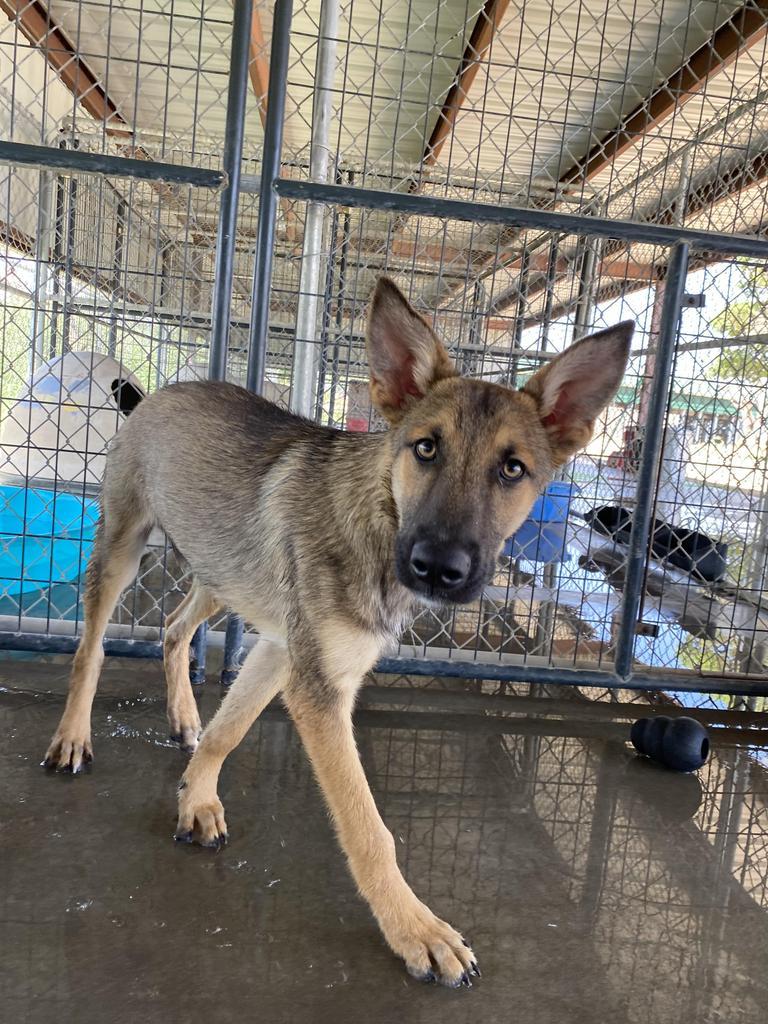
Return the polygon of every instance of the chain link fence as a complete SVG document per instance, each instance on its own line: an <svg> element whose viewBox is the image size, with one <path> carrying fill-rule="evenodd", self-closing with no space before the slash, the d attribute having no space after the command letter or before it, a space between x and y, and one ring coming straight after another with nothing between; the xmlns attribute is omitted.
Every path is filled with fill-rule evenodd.
<svg viewBox="0 0 768 1024"><path fill-rule="evenodd" d="M471 607L420 612L381 668L413 680L454 675L513 683L569 682L596 698L633 685L697 706L761 708L767 692L768 616L764 600L768 534L768 438L766 434L768 246L764 239L768 138L764 61L768 15L759 4L656 2L598 8L581 3L311 2L209 6L190 0L135 6L93 2L0 0L0 540L0 628L10 646L69 650L81 626L83 573L92 541L105 448L134 402L167 382L212 374L262 389L268 398L327 425L350 430L378 429L368 396L364 339L367 302L378 275L388 274L431 321L465 374L515 387L575 338L626 318L638 323L628 374L585 452L572 461L524 533L512 538L483 597ZM156 654L165 616L184 596L188 573L160 535L153 536L135 585L122 596L108 635L124 652ZM241 639L236 622L211 621L207 639L235 664Z"/></svg>

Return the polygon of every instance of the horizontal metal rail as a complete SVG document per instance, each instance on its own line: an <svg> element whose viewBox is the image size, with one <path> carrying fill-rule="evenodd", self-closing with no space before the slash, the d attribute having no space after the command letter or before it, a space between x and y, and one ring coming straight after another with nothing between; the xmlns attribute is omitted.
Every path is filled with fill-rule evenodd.
<svg viewBox="0 0 768 1024"><path fill-rule="evenodd" d="M700 676L689 673L674 671L636 673L626 679L619 678L614 672L592 669L507 663L491 664L483 662L390 657L380 659L374 670L380 674L410 676L427 676L518 683L537 683L613 689L618 688L645 692L662 690L683 692L727 694L743 696L768 696L768 679L713 675ZM0 632L0 649L40 653L71 654L77 649L80 637L11 632ZM105 652L110 656L160 659L163 655L162 642L113 637L104 641Z"/></svg>
<svg viewBox="0 0 768 1024"><path fill-rule="evenodd" d="M175 184L183 184L202 188L219 189L227 179L222 170L196 167L105 154L91 153L80 150L25 144L0 140L0 163L25 165L36 168L45 167L62 171L108 175L116 177L124 177Z"/></svg>
<svg viewBox="0 0 768 1024"><path fill-rule="evenodd" d="M613 239L625 239L630 242L672 247L680 242L686 242L694 249L715 250L724 254L751 256L763 259L768 258L768 240L737 234L723 234L678 226L614 220L601 217L483 203L430 196L361 188L346 185L324 184L278 178L273 185L279 196L291 200L322 202L335 205L381 210L412 215L470 222L489 223L551 231L566 234L593 235Z"/></svg>

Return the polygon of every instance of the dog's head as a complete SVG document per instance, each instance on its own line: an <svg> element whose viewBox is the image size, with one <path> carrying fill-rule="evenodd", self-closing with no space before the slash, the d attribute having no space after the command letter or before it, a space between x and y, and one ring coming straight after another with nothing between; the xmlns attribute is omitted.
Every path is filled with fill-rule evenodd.
<svg viewBox="0 0 768 1024"><path fill-rule="evenodd" d="M369 316L367 342L373 404L390 423L393 458L391 485L398 518L395 558L398 578L407 587L424 598L462 603L475 599L491 576L505 540L519 528L556 469L590 440L597 416L616 393L626 366L634 324L626 322L581 340L545 365L518 392L493 383L459 377L453 363L430 326L410 305L392 282L381 278L375 290Z"/></svg>

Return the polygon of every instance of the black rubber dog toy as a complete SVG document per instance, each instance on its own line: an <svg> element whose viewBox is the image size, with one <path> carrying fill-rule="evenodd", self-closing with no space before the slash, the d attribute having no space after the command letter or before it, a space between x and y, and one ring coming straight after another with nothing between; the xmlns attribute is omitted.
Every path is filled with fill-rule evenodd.
<svg viewBox="0 0 768 1024"><path fill-rule="evenodd" d="M707 730L693 718L683 717L655 716L636 720L631 728L630 739L637 752L670 769L679 772L692 772L702 767L709 754L710 742Z"/></svg>

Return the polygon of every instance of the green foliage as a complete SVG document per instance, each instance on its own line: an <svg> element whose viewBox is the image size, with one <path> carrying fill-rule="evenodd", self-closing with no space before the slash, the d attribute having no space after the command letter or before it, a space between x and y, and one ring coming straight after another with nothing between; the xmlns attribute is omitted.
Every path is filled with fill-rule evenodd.
<svg viewBox="0 0 768 1024"><path fill-rule="evenodd" d="M768 268L743 263L739 268L738 296L710 323L714 329L729 337L737 337L768 333ZM768 379L768 345L744 345L723 350L720 355L707 372L707 376L716 379L765 384Z"/></svg>

